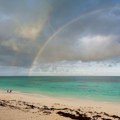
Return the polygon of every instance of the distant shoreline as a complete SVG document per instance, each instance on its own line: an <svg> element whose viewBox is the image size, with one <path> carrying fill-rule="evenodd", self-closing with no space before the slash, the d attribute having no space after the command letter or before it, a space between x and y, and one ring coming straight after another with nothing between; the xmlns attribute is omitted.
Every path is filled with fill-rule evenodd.
<svg viewBox="0 0 120 120"><path fill-rule="evenodd" d="M77 77L79 76L73 77L67 77L69 76L63 77L64 76L58 77L54 76L48 77L49 76L39 77L32 77L28 76L24 77L23 76L21 77L6 77L0 78L0 88L3 89L8 90L6 89L11 89L13 90L31 94L41 94L52 97L65 98L71 98L87 100L107 102L115 102L113 103L119 102L120 98L119 94L120 82L120 77Z"/></svg>
<svg viewBox="0 0 120 120"><path fill-rule="evenodd" d="M33 116L33 118L32 120L39 118L40 119L44 119L45 116L46 118L46 120L52 120L56 118L58 118L61 120L67 120L66 117L66 116L71 119L72 118L76 118L85 117L86 120L90 117L91 118L94 116L104 118L111 118L115 117L119 118L120 114L120 103L104 102L88 100L77 99L69 98L52 97L44 95L36 94L25 93L14 91L11 93L7 93L6 91L0 90L0 114L1 118L8 120L9 120L9 117L5 116L6 111L8 115L14 114L16 115L12 116L12 120L16 120L18 117L24 120L28 118L28 120L31 120L31 116ZM38 116L37 118L35 117Z"/></svg>
<svg viewBox="0 0 120 120"><path fill-rule="evenodd" d="M34 97L38 99L42 98L51 99L51 98L59 101L60 102L64 102L69 105L79 106L78 105L78 103L82 103L85 104L83 103L88 103L88 107L90 102L90 104L93 104L93 102L95 106L96 104L96 108L97 107L102 104L116 105L120 105L120 101L118 99L118 103L117 101L107 101L103 100L102 101L100 100L87 99L83 98L78 97L80 98L68 97L63 97L59 96L59 97L47 95L45 94L37 94L28 92L16 91L12 90L14 91L11 93L7 93L7 91L5 90L1 90L0 88L0 94L3 94L7 96L8 94L8 96L11 95L12 96L13 95L17 95L15 96L19 95L17 96L22 95L27 97L31 97L34 98ZM86 106L87 104L84 105Z"/></svg>
<svg viewBox="0 0 120 120"><path fill-rule="evenodd" d="M22 94L30 96L34 96L41 97L42 96L55 98L60 99L69 99L75 101L73 100L77 101L75 100L80 101L78 100L82 101L80 100L85 101L87 101L85 100L92 101L100 103L98 102L102 103L100 102L104 103L103 102L116 104L120 104L120 100L119 99L115 100L110 100L102 99L98 99L85 97L79 96L81 97L71 96L64 96L66 95L61 96L57 95L58 96L54 95L51 95L46 93L44 94L43 92L39 92L35 93L28 91L30 92L24 91L17 91L13 90L13 93L20 94ZM7 89L0 89L0 94L2 92L7 93Z"/></svg>

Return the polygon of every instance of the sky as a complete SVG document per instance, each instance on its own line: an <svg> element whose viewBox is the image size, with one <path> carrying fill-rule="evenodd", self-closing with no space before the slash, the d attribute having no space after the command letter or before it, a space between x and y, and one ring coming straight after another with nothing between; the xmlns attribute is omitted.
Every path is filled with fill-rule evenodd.
<svg viewBox="0 0 120 120"><path fill-rule="evenodd" d="M0 75L64 75L120 75L120 26L120 0L0 0Z"/></svg>

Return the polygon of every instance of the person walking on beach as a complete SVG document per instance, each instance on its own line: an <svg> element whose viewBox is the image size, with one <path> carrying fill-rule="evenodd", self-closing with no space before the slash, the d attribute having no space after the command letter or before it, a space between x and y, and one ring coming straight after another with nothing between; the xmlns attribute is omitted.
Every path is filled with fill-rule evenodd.
<svg viewBox="0 0 120 120"><path fill-rule="evenodd" d="M12 90L10 90L10 93L12 93Z"/></svg>
<svg viewBox="0 0 120 120"><path fill-rule="evenodd" d="M7 93L12 93L12 90L7 90Z"/></svg>

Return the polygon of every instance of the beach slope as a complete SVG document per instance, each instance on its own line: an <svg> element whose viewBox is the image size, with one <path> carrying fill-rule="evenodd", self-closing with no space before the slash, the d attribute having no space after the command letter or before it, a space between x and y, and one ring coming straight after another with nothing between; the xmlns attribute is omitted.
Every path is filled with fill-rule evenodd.
<svg viewBox="0 0 120 120"><path fill-rule="evenodd" d="M89 100L84 100L69 98L60 98L52 97L41 95L30 94L17 92L8 93L5 91L0 91L0 120L27 120L72 120L96 120L120 120L120 103L104 102L103 101L101 102Z"/></svg>

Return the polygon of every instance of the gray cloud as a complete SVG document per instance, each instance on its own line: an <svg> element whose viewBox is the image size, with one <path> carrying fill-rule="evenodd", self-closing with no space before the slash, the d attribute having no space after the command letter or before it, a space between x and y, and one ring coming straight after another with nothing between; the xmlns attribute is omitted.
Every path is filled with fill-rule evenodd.
<svg viewBox="0 0 120 120"><path fill-rule="evenodd" d="M112 58L118 56L120 56L120 35L119 37L120 31L119 25L120 23L119 8L117 7L111 7L113 8L105 9L101 10L92 14L88 14L80 17L80 19L79 19L63 29L49 42L43 51L42 55L39 58L40 61L50 61L69 60L84 60L82 61L102 60ZM117 15L116 13L117 11Z"/></svg>
<svg viewBox="0 0 120 120"><path fill-rule="evenodd" d="M30 67L33 63L39 52L42 48L48 39L53 35L63 26L71 21L73 21L77 18L80 17L80 18L59 32L47 45L40 56L38 56L38 63L45 62L54 62L64 60L72 61L77 60L89 61L96 60L102 60L117 57L115 56L120 56L120 30L119 26L120 22L120 2L117 0L87 0L89 1L81 0L75 0L77 1L69 0L63 0L59 1L53 0L11 0L11 2L8 0L1 0L0 3L0 65L15 66Z"/></svg>
<svg viewBox="0 0 120 120"><path fill-rule="evenodd" d="M39 40L37 38L42 30L47 19L48 19L50 10L51 9L49 4L44 0L45 1L40 1L36 0L34 4L34 1L24 0L20 1L12 0L12 2L6 1L1 0L0 3L0 46L1 52L0 50L1 63L8 64L6 65L22 66L26 67L27 66L29 67L31 64L35 56L38 49L41 45L38 44ZM8 60L4 60L4 58L8 58ZM3 57L2 55L6 56L7 57Z"/></svg>

